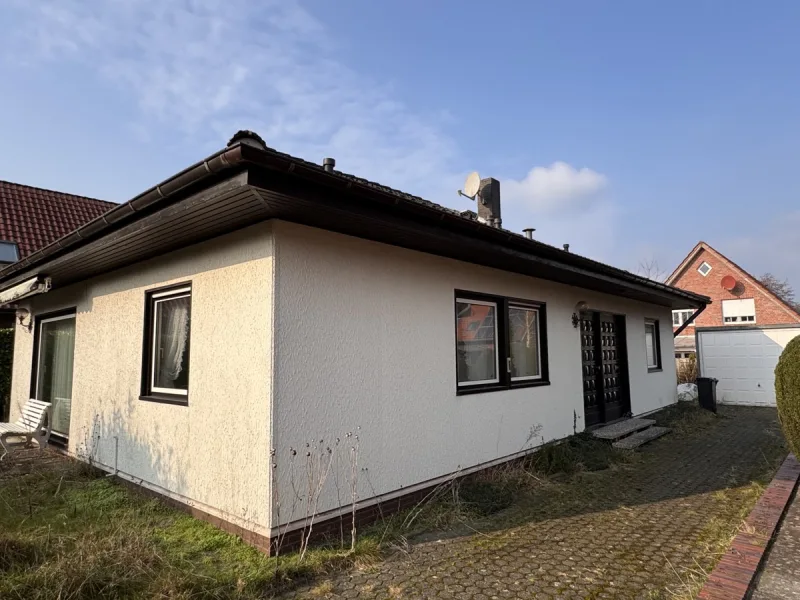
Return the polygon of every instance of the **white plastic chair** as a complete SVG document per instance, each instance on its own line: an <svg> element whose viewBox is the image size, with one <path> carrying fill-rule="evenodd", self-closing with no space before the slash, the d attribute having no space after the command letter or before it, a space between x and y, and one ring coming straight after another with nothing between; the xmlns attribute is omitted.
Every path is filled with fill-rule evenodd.
<svg viewBox="0 0 800 600"><path fill-rule="evenodd" d="M50 418L51 404L34 399L29 399L23 408L22 415L15 423L0 423L0 446L4 451L0 459L3 460L13 445L27 445L35 439L41 451L46 445L51 434ZM24 443L10 443L9 438L24 438Z"/></svg>

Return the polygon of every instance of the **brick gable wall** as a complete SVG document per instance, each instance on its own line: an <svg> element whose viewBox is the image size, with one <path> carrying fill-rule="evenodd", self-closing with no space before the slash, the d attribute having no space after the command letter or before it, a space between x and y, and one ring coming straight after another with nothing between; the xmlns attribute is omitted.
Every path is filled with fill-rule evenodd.
<svg viewBox="0 0 800 600"><path fill-rule="evenodd" d="M722 300L754 298L757 325L771 325L800 323L800 317L766 294L743 272L723 259L703 248L680 276L671 284L676 287L710 297L713 301L695 321L697 326L723 326ZM732 275L738 283L737 287L732 293L721 287L721 279L727 275ZM704 261L713 267L711 271L705 278L697 270ZM684 330L683 334L693 334L694 328L690 326Z"/></svg>

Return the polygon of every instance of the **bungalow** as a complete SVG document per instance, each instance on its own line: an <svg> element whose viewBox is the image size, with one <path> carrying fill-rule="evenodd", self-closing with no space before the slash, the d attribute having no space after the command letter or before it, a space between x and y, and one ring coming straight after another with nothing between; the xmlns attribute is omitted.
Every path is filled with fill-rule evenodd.
<svg viewBox="0 0 800 600"><path fill-rule="evenodd" d="M442 481L520 456L539 445L621 417L648 413L676 402L672 310L703 308L708 298L640 277L500 228L499 183L483 179L476 215L459 213L414 196L336 171L330 158L321 166L269 149L255 133L238 132L227 147L0 272L0 301L17 303L12 419L31 396L62 407L53 428L66 451L179 504L265 549L298 536L314 514L316 529L351 514L367 520L379 506L399 508Z"/></svg>

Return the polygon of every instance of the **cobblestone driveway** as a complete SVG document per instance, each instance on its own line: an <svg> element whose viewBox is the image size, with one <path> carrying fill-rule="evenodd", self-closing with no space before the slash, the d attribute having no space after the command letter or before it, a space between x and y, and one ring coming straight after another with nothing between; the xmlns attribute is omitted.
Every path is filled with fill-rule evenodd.
<svg viewBox="0 0 800 600"><path fill-rule="evenodd" d="M510 509L474 526L479 532L459 537L418 543L370 569L343 573L320 585L321 579L290 594L287 598L327 597L332 598L451 598L479 600L495 598L647 599L672 598L690 578L690 572L711 567L720 548L708 545L722 526L734 530L742 517L741 510L753 493L748 487L752 479L770 477L785 453L775 410L766 408L722 407L720 419L699 434L674 432L642 449L640 459L629 465L596 473L584 473L568 482L543 484Z"/></svg>

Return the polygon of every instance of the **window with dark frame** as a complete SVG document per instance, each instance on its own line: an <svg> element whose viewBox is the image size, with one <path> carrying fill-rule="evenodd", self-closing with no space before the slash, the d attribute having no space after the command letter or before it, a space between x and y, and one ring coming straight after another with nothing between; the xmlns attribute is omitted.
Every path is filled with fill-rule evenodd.
<svg viewBox="0 0 800 600"><path fill-rule="evenodd" d="M457 291L455 303L456 321L456 354L457 392L461 394L549 384L547 366L545 304L537 302Z"/></svg>
<svg viewBox="0 0 800 600"><path fill-rule="evenodd" d="M660 346L660 339L659 324L658 320L651 320L649 319L645 321L645 333L646 357L647 367L649 371L656 371L662 369Z"/></svg>
<svg viewBox="0 0 800 600"><path fill-rule="evenodd" d="M188 392L190 353L191 315L191 285L187 283L146 292L144 345L143 354L142 387L142 399L183 404L188 403Z"/></svg>

